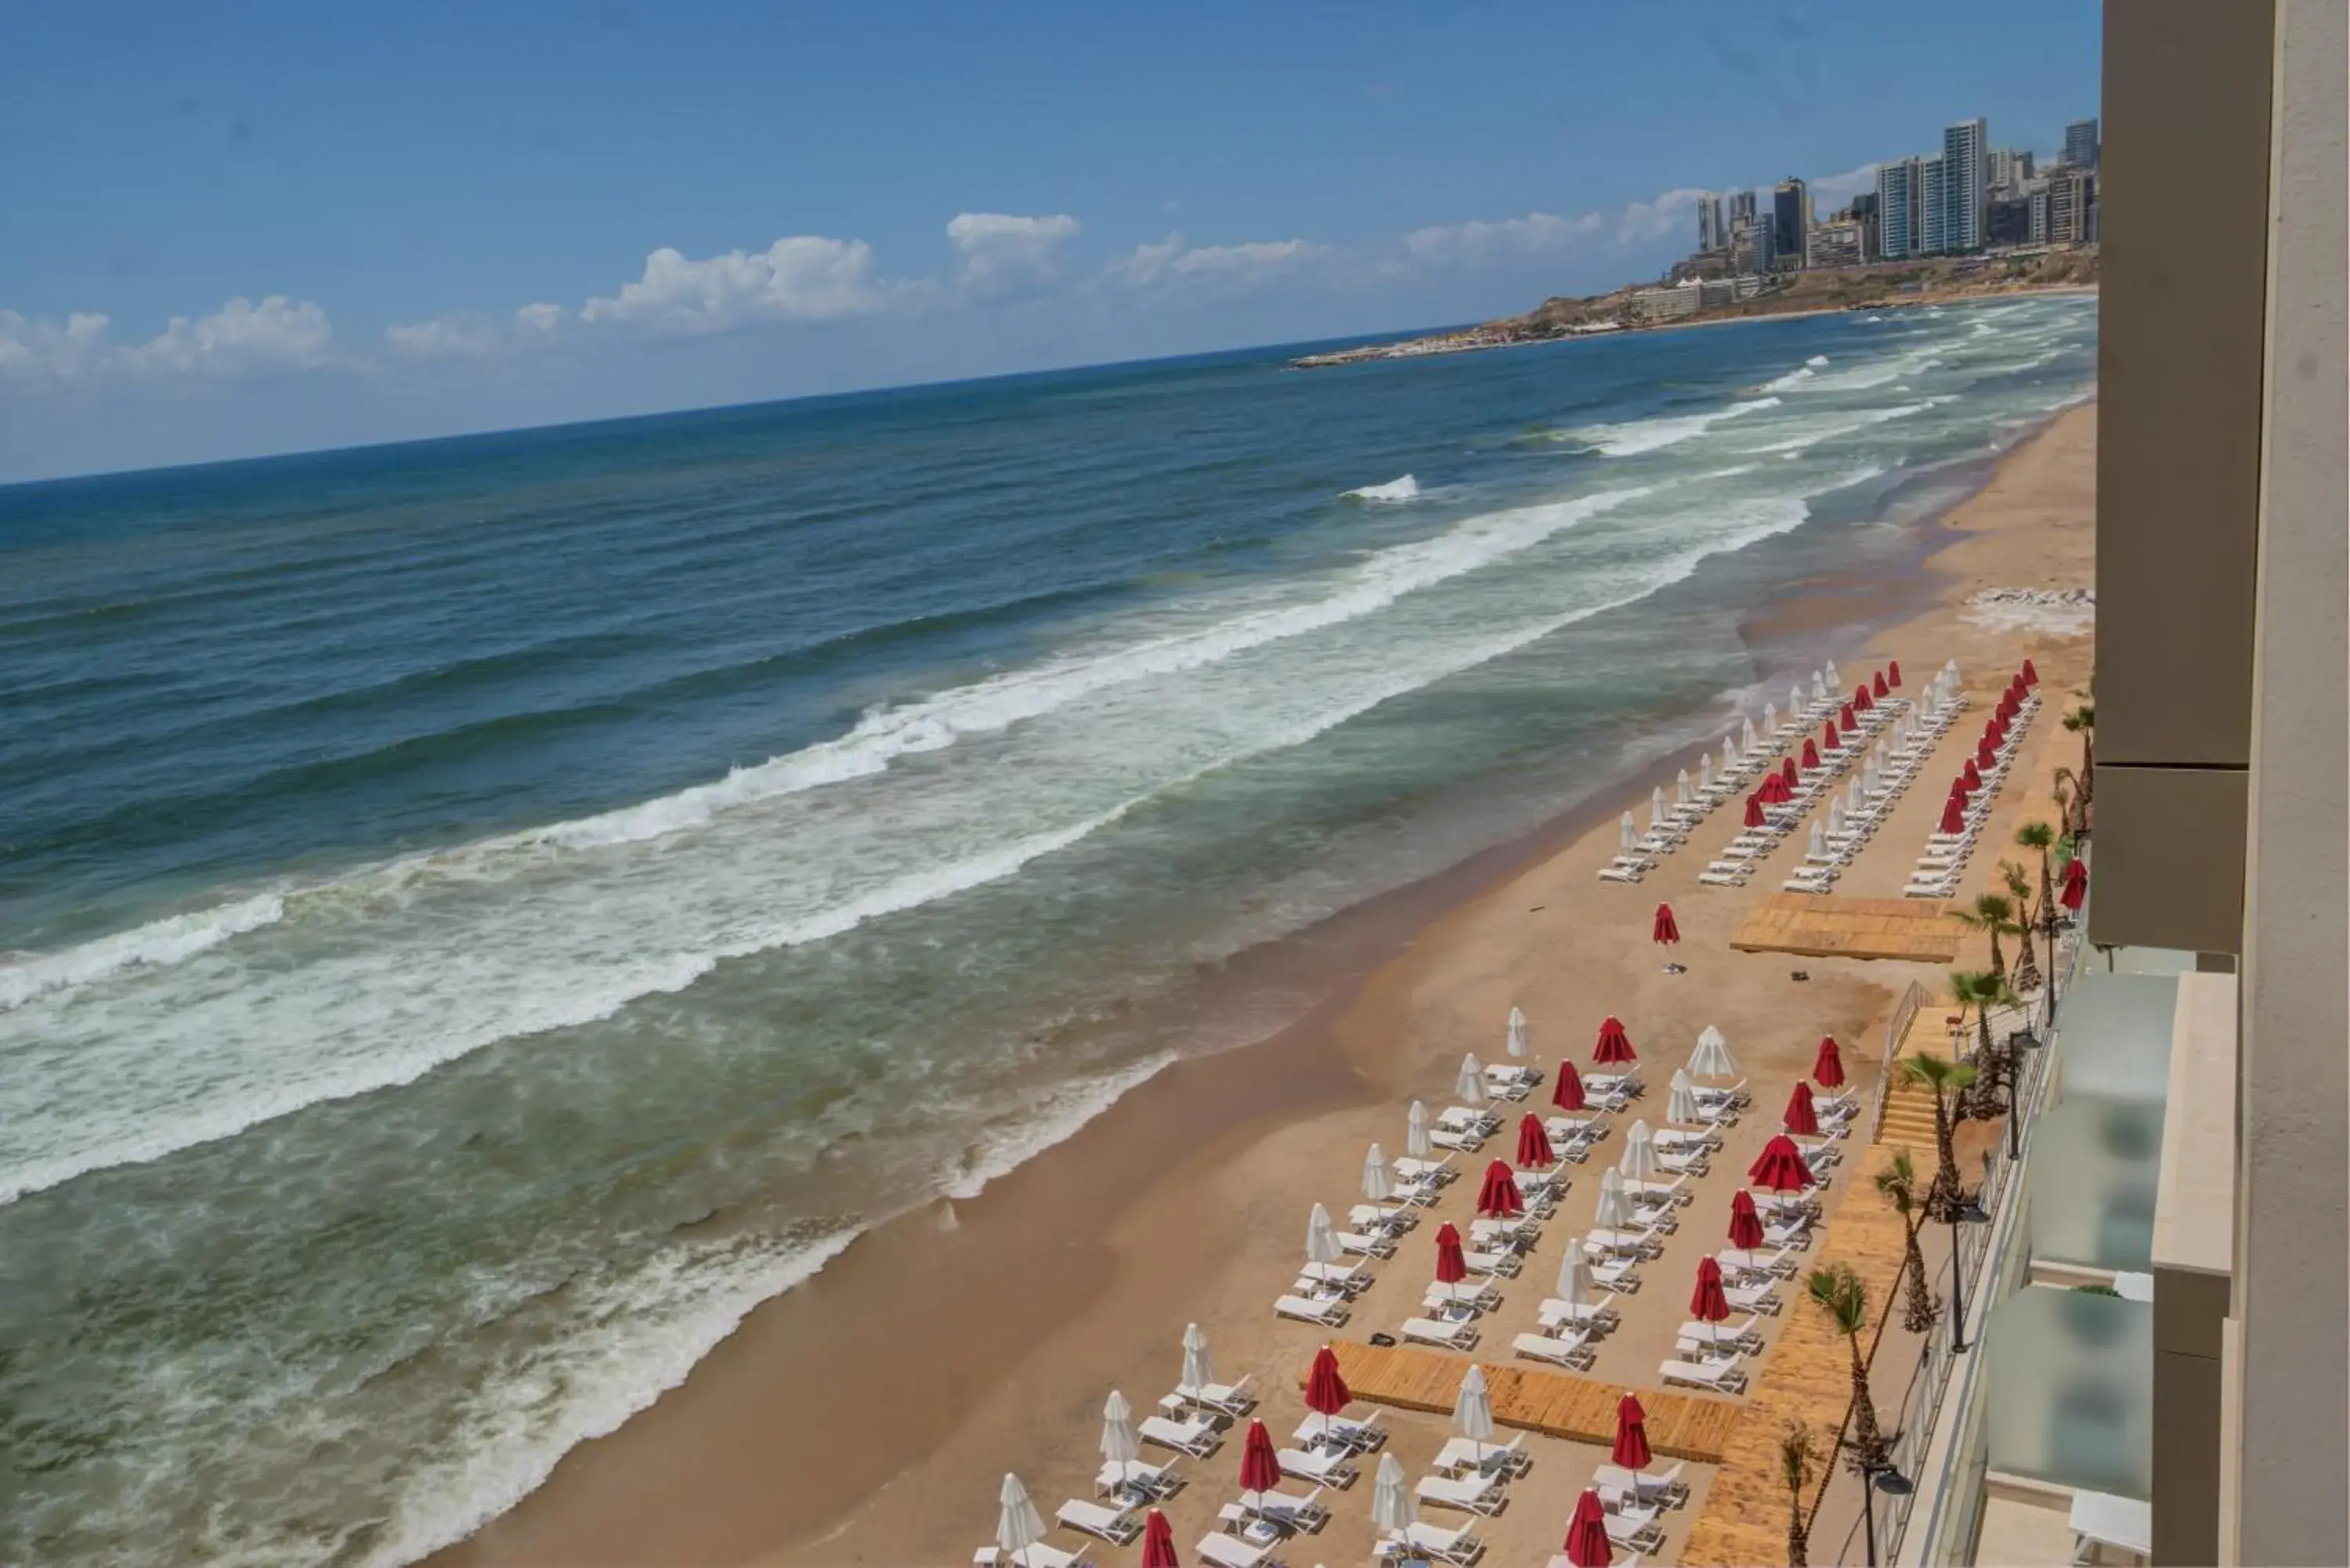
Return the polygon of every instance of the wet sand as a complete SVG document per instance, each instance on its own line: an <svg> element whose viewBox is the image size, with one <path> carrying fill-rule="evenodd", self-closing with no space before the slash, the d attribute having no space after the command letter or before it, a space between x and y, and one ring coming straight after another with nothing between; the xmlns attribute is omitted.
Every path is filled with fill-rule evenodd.
<svg viewBox="0 0 2350 1568"><path fill-rule="evenodd" d="M1297 940L1315 969L1348 978L1315 1013L1264 1044L1175 1065L951 1215L941 1207L878 1229L806 1286L760 1308L679 1387L612 1435L581 1446L515 1511L433 1561L447 1564L962 1563L991 1536L1001 1474L1016 1469L1048 1520L1064 1497L1091 1498L1101 1401L1116 1386L1143 1413L1175 1383L1184 1323L1207 1328L1222 1377L1251 1374L1281 1444L1305 1415L1295 1384L1324 1331L1273 1316L1302 1256L1306 1210L1320 1199L1343 1220L1369 1141L1399 1154L1408 1100L1444 1106L1463 1052L1499 1060L1507 1010L1523 1007L1545 1074L1562 1053L1584 1062L1601 1016L1620 1015L1641 1049L1653 1091L1638 1111L1660 1125L1663 1082L1707 1023L1721 1027L1752 1082L1757 1105L1731 1136L1592 1375L1652 1387L1685 1309L1696 1258L1718 1246L1728 1199L1824 1032L1839 1037L1864 1100L1873 1093L1884 1018L1910 978L1939 984L1923 967L1736 954L1725 944L1745 909L1783 877L1786 848L1744 889L1700 888L1694 878L1736 823L1721 811L1639 887L1599 884L1617 809L1648 794L1646 778L1528 838L1357 909ZM2090 639L1971 625L1962 601L1981 587L2072 587L2092 581L2095 406L2072 410L2004 458L1984 487L1935 526L1930 566L1892 580L1817 583L1750 619L1758 670L1781 683L1828 653L1851 680L1892 656L1919 680L1955 656L1981 699L2025 655L2038 660L2049 698L2031 742L2042 774L2068 694L2087 681ZM1601 1451L1530 1437L1536 1463L1500 1518L1476 1522L1492 1561L1543 1561ZM1572 1174L1565 1207L1482 1331L1480 1356L1503 1361L1548 1289L1565 1238L1586 1228L1601 1168L1622 1150L1621 1130ZM1357 1303L1344 1336L1393 1330L1430 1279L1434 1225L1469 1217L1474 1177L1456 1184ZM1931 767L1837 891L1880 896L1897 889L1927 830L1909 831L1940 774ZM1213 1459L1180 1461L1192 1483L1167 1507L1184 1559L1236 1489L1237 1432ZM1292 1563L1365 1561L1371 1548L1369 1464L1322 1533L1283 1549ZM1417 1478L1448 1434L1442 1419L1389 1411L1392 1449ZM1648 918L1661 898L1679 912L1687 974L1663 973ZM1698 1498L1669 1520L1667 1560L1704 1498L1700 1474ZM1092 1544L1097 1562L1139 1562L1139 1549ZM1970 891L1997 862L1988 850L1970 867ZM1505 1136L1476 1160L1512 1152Z"/></svg>

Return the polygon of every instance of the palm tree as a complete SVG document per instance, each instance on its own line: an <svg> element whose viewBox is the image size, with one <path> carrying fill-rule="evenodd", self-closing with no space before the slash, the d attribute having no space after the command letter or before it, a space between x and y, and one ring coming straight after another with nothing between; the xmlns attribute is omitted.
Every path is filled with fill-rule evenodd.
<svg viewBox="0 0 2350 1568"><path fill-rule="evenodd" d="M1905 1231L1905 1262L1906 1286L1904 1328L1919 1334L1932 1328L1939 1310L1930 1289L1918 1237L1924 1222L1924 1200L1910 1151L1905 1147L1897 1150L1875 1178L1876 1189L1902 1220Z"/></svg>
<svg viewBox="0 0 2350 1568"><path fill-rule="evenodd" d="M1979 1042L1973 1057L1976 1069L1975 1091L1967 1114L1976 1119L1987 1120L2000 1114L2002 1107L1998 1090L2012 1075L2006 1045L1994 1038L1990 1017L1994 1008L2016 1006L2020 1001L2003 975L1989 971L1953 971L1950 978L1952 996L1963 1009L1971 1006L1975 1011Z"/></svg>
<svg viewBox="0 0 2350 1568"><path fill-rule="evenodd" d="M2053 791L2058 803L2064 835L2069 838L2078 838L2086 829L2086 792L2082 786L2080 776L2069 768L2059 766L2052 771Z"/></svg>
<svg viewBox="0 0 2350 1568"><path fill-rule="evenodd" d="M2083 746L2083 763L2080 774L2080 794L2085 822L2093 790L2095 758L2094 737L2095 710L2093 699L2077 707L2062 721L2066 731L2081 735Z"/></svg>
<svg viewBox="0 0 2350 1568"><path fill-rule="evenodd" d="M1828 1318L1835 1332L1846 1342L1850 1352L1852 1393L1846 1441L1866 1477L1888 1466L1889 1448L1878 1427L1860 1341L1869 1321L1866 1286L1850 1264L1838 1262L1812 1270L1807 1282L1807 1296Z"/></svg>
<svg viewBox="0 0 2350 1568"><path fill-rule="evenodd" d="M2014 909L2007 896L1988 892L1977 896L1970 909L1951 910L1951 917L1969 929L1986 932L1990 942L1991 973L2003 976L2005 972L2004 958L2000 943L2001 935L2019 929L2013 921Z"/></svg>
<svg viewBox="0 0 2350 1568"><path fill-rule="evenodd" d="M1924 1210L1929 1219L1949 1223L1964 1203L1953 1144L1954 1100L1976 1080L1974 1067L1924 1053L1900 1060L1903 1082L1925 1086L1934 1096L1938 1169L1926 1195Z"/></svg>
<svg viewBox="0 0 2350 1568"><path fill-rule="evenodd" d="M2038 991L2042 982L2032 936L2030 886L2024 870L2014 863L2003 860L1999 864L2002 879L2019 918L2006 929L2017 939L2018 957L2014 971L2014 985L2019 992Z"/></svg>
<svg viewBox="0 0 2350 1568"><path fill-rule="evenodd" d="M1779 1448L1782 1474L1790 1493L1790 1511L1787 1543L1789 1568L1807 1568L1807 1533L1805 1501L1814 1475L1811 1428L1802 1421L1790 1421L1782 1432Z"/></svg>
<svg viewBox="0 0 2350 1568"><path fill-rule="evenodd" d="M2029 921L2048 944L2048 969L2052 982L2056 970L2055 935L2058 926L2053 880L2052 858L2058 836L2055 827L2045 822L2034 821L2022 824L2016 832L2017 846L2036 851L2038 859L2039 906L2036 920Z"/></svg>

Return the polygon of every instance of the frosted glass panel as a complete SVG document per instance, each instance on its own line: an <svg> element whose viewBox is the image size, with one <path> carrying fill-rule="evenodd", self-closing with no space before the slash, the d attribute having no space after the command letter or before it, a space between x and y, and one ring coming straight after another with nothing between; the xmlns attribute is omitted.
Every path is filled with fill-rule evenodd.
<svg viewBox="0 0 2350 1568"><path fill-rule="evenodd" d="M1990 1385L1986 1428L1990 1469L2061 1485L2146 1500L2150 1490L2152 1306L2147 1303L2036 1285L2018 1292L1994 1310L1981 1342Z"/></svg>
<svg viewBox="0 0 2350 1568"><path fill-rule="evenodd" d="M2165 1097L2178 985L2177 976L2092 973L2084 974L2065 1000L2058 1022L2064 1096L2087 1096L2158 1103Z"/></svg>
<svg viewBox="0 0 2350 1568"><path fill-rule="evenodd" d="M2149 1271L2164 1114L2163 1106L2076 1096L2043 1114L2035 1131L2026 1177L2032 1256L2035 1259L2139 1272Z"/></svg>

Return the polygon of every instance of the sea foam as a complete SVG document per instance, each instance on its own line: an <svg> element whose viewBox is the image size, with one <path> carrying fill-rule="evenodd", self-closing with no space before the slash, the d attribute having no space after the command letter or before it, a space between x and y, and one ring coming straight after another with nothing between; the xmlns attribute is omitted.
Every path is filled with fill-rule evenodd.
<svg viewBox="0 0 2350 1568"><path fill-rule="evenodd" d="M1366 486L1345 492L1343 497L1375 503L1399 503L1415 499L1421 493L1415 475L1408 473L1397 479L1384 483Z"/></svg>
<svg viewBox="0 0 2350 1568"><path fill-rule="evenodd" d="M1699 414L1657 418L1615 424L1602 424L1565 432L1565 439L1577 440L1609 456L1621 457L1648 452L1697 437L1722 422L1781 405L1780 398L1773 396L1734 402L1724 408Z"/></svg>

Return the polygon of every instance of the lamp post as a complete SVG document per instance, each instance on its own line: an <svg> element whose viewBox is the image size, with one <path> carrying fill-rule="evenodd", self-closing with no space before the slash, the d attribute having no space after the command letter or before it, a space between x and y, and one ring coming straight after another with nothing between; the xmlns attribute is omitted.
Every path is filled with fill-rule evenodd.
<svg viewBox="0 0 2350 1568"><path fill-rule="evenodd" d="M1950 1227L1952 1241L1952 1355L1962 1354L1968 1349L1964 1331L1965 1303L1962 1282L1962 1261L1960 1241L1963 1209L1954 1208L1950 1214Z"/></svg>

